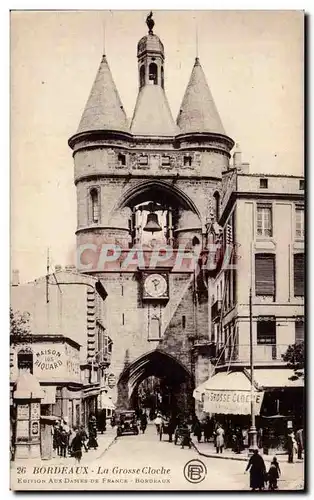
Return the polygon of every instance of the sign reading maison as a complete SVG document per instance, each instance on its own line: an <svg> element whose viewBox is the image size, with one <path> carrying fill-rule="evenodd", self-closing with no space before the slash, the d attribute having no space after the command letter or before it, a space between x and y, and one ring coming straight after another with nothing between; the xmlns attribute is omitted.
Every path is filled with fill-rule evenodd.
<svg viewBox="0 0 314 500"><path fill-rule="evenodd" d="M243 390L235 391L237 390L206 390L204 397L204 411L211 413L223 414L246 415L251 413L251 392ZM259 415L263 399L264 393L263 391L258 392L256 391L253 393L255 413Z"/></svg>
<svg viewBox="0 0 314 500"><path fill-rule="evenodd" d="M63 364L60 358L61 356L61 352L55 349L46 349L44 350L39 351L34 355L36 355L35 366L37 366L42 370L52 370L56 369Z"/></svg>

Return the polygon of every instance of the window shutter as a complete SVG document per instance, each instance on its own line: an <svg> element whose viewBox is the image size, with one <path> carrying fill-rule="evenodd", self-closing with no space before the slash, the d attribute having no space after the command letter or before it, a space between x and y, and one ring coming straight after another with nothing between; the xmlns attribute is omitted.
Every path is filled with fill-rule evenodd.
<svg viewBox="0 0 314 500"><path fill-rule="evenodd" d="M294 295L297 296L303 296L304 294L304 254L295 254L294 257Z"/></svg>
<svg viewBox="0 0 314 500"><path fill-rule="evenodd" d="M295 343L300 343L304 341L304 322L302 321L296 321L295 326Z"/></svg>
<svg viewBox="0 0 314 500"><path fill-rule="evenodd" d="M264 255L255 255L255 287L256 295L264 295L273 296L275 293L275 255Z"/></svg>

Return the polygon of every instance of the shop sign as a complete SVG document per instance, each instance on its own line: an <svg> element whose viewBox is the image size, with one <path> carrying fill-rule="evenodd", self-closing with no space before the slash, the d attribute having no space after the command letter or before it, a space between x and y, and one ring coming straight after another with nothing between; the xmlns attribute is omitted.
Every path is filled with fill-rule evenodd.
<svg viewBox="0 0 314 500"><path fill-rule="evenodd" d="M115 387L116 383L116 378L114 374L112 373L108 375L108 387L111 389Z"/></svg>
<svg viewBox="0 0 314 500"><path fill-rule="evenodd" d="M29 419L29 405L27 404L22 405L18 404L17 409L17 418L18 420Z"/></svg>
<svg viewBox="0 0 314 500"><path fill-rule="evenodd" d="M19 420L17 421L16 436L18 438L29 438L29 420Z"/></svg>
<svg viewBox="0 0 314 500"><path fill-rule="evenodd" d="M60 359L61 355L60 351L56 349L43 349L35 353L36 359L34 364L40 369L44 371L54 370L62 366L62 360Z"/></svg>
<svg viewBox="0 0 314 500"><path fill-rule="evenodd" d="M32 403L31 406L31 418L32 420L39 419L40 417L40 404L38 403Z"/></svg>
<svg viewBox="0 0 314 500"><path fill-rule="evenodd" d="M36 420L35 422L32 422L32 426L31 427L32 431L32 435L38 435L39 433L39 424Z"/></svg>
<svg viewBox="0 0 314 500"><path fill-rule="evenodd" d="M237 391L231 390L206 390L204 398L204 411L209 413L241 415L247 415L251 413L251 392L242 390ZM264 392L260 391L259 392L255 391L253 394L254 408L256 416L260 413L262 403L264 395Z"/></svg>

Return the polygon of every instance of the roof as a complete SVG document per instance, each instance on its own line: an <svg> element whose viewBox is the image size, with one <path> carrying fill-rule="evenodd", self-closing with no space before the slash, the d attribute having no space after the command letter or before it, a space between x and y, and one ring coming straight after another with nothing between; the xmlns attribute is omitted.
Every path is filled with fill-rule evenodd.
<svg viewBox="0 0 314 500"><path fill-rule="evenodd" d="M97 74L80 122L77 134L95 130L108 130L128 132L128 121L119 95L112 76L105 54L103 56Z"/></svg>
<svg viewBox="0 0 314 500"><path fill-rule="evenodd" d="M138 57L142 55L145 51L159 52L164 53L164 47L160 39L157 35L153 34L148 34L140 39L137 46L137 51Z"/></svg>
<svg viewBox="0 0 314 500"><path fill-rule="evenodd" d="M194 66L183 99L177 120L177 124L182 134L202 132L215 133L226 135L212 95L207 83L206 78L198 58L196 58Z"/></svg>
<svg viewBox="0 0 314 500"><path fill-rule="evenodd" d="M164 89L158 85L145 85L139 91L131 125L131 131L133 135L150 136L162 136L171 137L177 135L179 132L174 122Z"/></svg>

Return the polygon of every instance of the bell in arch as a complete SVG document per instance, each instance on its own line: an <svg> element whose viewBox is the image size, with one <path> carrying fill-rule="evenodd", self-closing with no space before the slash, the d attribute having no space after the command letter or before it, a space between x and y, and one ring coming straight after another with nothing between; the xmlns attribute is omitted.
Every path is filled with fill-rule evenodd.
<svg viewBox="0 0 314 500"><path fill-rule="evenodd" d="M153 212L152 212L148 214L146 224L144 228L143 227L143 231L154 233L162 230L162 228L159 223L157 214Z"/></svg>

